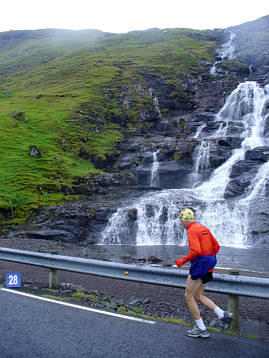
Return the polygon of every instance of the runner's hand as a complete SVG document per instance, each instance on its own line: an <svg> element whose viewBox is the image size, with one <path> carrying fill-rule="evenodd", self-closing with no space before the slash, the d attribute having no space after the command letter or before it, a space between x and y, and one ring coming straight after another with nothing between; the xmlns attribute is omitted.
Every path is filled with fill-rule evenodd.
<svg viewBox="0 0 269 358"><path fill-rule="evenodd" d="M177 259L176 263L178 267L181 267L183 265L183 261L180 257L179 259Z"/></svg>

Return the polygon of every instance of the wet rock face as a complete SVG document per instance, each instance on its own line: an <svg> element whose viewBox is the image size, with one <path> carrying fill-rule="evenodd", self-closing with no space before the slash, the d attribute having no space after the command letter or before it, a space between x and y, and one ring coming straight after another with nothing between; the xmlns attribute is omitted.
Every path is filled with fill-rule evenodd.
<svg viewBox="0 0 269 358"><path fill-rule="evenodd" d="M250 150L247 151L245 157L246 160L253 160L257 162L266 163L269 159L269 147L257 147L256 149Z"/></svg>
<svg viewBox="0 0 269 358"><path fill-rule="evenodd" d="M252 180L261 164L260 162L256 162L251 160L243 160L245 161L240 161L233 166L230 176L230 181L226 188L224 197L226 198L237 197L242 195L247 192L247 190L251 184Z"/></svg>
<svg viewBox="0 0 269 358"><path fill-rule="evenodd" d="M253 200L252 203L251 211L248 216L248 224L249 234L250 239L246 244L253 246L257 245L258 246L269 247L269 206L268 202L269 188L269 180L267 180L267 184L266 186L264 195L257 200Z"/></svg>
<svg viewBox="0 0 269 358"><path fill-rule="evenodd" d="M158 173L155 181L151 184L152 174L152 165L146 164L142 164L137 167L135 171L135 181L137 185L148 186L156 186L163 189L177 189L189 186L188 185L188 176L192 170L192 162L188 162L187 160L176 161L175 159L170 161L163 161L159 162L158 167Z"/></svg>
<svg viewBox="0 0 269 358"><path fill-rule="evenodd" d="M225 198L237 197L245 194L246 195L249 187L257 173L262 164L266 163L269 159L269 147L260 147L252 150L249 150L246 152L245 159L238 162L234 165L231 171L230 176L230 181L226 188L225 194ZM268 186L269 184L269 177L268 179ZM268 205L268 211L269 209L269 203Z"/></svg>
<svg viewBox="0 0 269 358"><path fill-rule="evenodd" d="M36 210L31 217L31 219L23 225L16 231L12 231L7 235L10 237L38 239L50 240L74 243L86 243L90 245L100 242L100 234L104 229L109 219L118 208L126 206L126 203L144 194L144 190L131 190L119 188L113 186L105 193L95 194L93 198L92 194L89 199L83 199L79 202L70 203L53 207L43 207ZM128 211L128 228L130 235L129 239L131 243L136 231L136 209Z"/></svg>
<svg viewBox="0 0 269 358"><path fill-rule="evenodd" d="M47 208L41 208L33 220L32 225L26 225L18 232L14 234L18 237L25 238L42 239L59 241L77 243L83 241L87 238L88 233L92 226L91 220L93 216L93 214L87 206L80 203L70 204ZM97 213L95 213L96 217Z"/></svg>

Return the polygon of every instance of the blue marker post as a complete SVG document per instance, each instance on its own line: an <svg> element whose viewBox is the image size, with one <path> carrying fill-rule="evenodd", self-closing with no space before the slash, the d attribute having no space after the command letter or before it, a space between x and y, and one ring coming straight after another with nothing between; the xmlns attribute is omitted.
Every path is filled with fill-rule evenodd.
<svg viewBox="0 0 269 358"><path fill-rule="evenodd" d="M6 287L9 288L16 288L21 287L21 274L19 273L7 273L6 276Z"/></svg>

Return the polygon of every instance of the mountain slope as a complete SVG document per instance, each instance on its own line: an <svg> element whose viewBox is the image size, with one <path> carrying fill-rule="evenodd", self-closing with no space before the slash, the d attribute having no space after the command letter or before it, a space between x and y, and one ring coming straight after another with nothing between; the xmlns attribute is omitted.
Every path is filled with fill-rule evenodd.
<svg viewBox="0 0 269 358"><path fill-rule="evenodd" d="M177 29L163 30L154 30L132 32L124 35L105 34L98 31L85 31L81 32L53 30L23 31L12 31L0 34L0 138L1 142L0 157L0 205L3 217L14 219L18 221L24 220L33 208L43 205L58 204L74 198L66 188L72 188L82 177L90 179L92 174L100 172L96 163L107 158L117 151L115 144L137 131L149 128L159 115L147 82L148 77L161 79L168 91L169 101L178 104L167 109L163 103L160 109L163 114L175 110L187 101L187 93L180 87L185 79L197 76L208 76L208 72L203 64L213 59L213 51L220 34L186 29ZM36 148L38 156L31 156L31 148ZM16 116L16 111L25 113L25 117ZM146 119L142 119L144 113L147 113Z"/></svg>
<svg viewBox="0 0 269 358"><path fill-rule="evenodd" d="M235 43L236 50L235 54L241 61L250 65L264 66L269 64L269 15L268 15L254 21L248 22L238 26L231 27L228 29L236 34Z"/></svg>

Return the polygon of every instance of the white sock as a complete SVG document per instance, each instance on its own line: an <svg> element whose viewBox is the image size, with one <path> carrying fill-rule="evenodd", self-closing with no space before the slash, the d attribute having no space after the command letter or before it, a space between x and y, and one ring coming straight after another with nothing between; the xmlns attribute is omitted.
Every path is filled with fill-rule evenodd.
<svg viewBox="0 0 269 358"><path fill-rule="evenodd" d="M216 307L214 311L214 312L218 317L220 319L224 317L224 312L221 308L217 307Z"/></svg>
<svg viewBox="0 0 269 358"><path fill-rule="evenodd" d="M206 331L206 328L203 322L202 318L198 319L200 320L195 320L196 325L199 329L204 331L205 329Z"/></svg>

